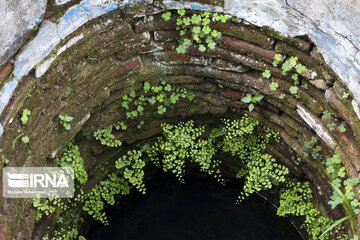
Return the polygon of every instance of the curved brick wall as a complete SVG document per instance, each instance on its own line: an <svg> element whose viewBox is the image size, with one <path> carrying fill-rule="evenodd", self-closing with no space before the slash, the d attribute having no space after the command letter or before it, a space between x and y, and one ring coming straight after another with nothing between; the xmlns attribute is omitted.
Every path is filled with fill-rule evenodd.
<svg viewBox="0 0 360 240"><path fill-rule="evenodd" d="M295 176L303 176L312 181L317 203L324 214L337 218L345 214L340 210L332 211L327 203L332 192L323 163L307 157L300 151L305 142L315 136L321 144L324 157L330 157L335 153L339 154L344 162L349 177L359 177L360 167L359 155L360 127L356 102L353 96L345 99L341 96L350 90L327 64L312 42L306 37L286 37L268 28L261 28L234 17L229 22L212 24L212 28L222 32L223 36L218 47L214 50L201 53L195 48L190 48L186 55L176 53L175 48L180 37L175 30L175 21L165 22L160 15L165 11L162 4L140 3L120 7L110 4L96 8L84 2L80 11L74 6L70 11L66 10L71 4L49 6L45 14L46 20L33 40L21 50L14 65L11 61L4 65L0 73L3 88L12 90L13 94L5 91L0 97L2 109L0 120L3 130L0 142L1 154L11 160L8 166L41 166L52 163L52 158L58 155L65 144L75 138L82 152L90 175L94 175L87 188L102 179L93 172L99 162L113 161L113 156L122 150L110 150L101 146L91 137L94 130L125 118L125 113L119 102L124 93L140 90L144 81L155 82L159 79L193 90L197 96L192 104L184 100L164 117L153 116L154 109L146 109L144 117L147 121L142 130L136 130L136 123L121 137L129 146L141 140L151 138L160 132L160 122L182 118L216 119L226 115L240 115L245 112L281 133L282 141L267 150L289 167ZM46 231L44 226L51 222L35 224L34 211L31 207L31 199L0 199L0 236L5 236L9 239L36 239ZM305 72L299 92L300 98L296 98L288 92L293 80L281 76L280 70L271 66L276 53L297 57L309 70ZM260 93L266 97L249 114L246 105L240 101L247 93ZM72 131L65 131L58 121L58 115L65 113L74 117ZM266 68L272 71L274 80L279 82L280 88L276 91L269 91L270 80L259 77ZM346 132L330 131L326 126L329 120L339 123L346 120L347 126ZM29 145L14 141L18 135L18 128L30 137ZM66 15L57 24L50 22L58 8L62 8ZM21 111L26 108L32 111L27 125L21 125ZM289 150L289 146L304 159L301 163L294 161L294 155ZM331 119L324 120L320 117L325 109L332 113ZM283 101L278 98L280 94L285 94ZM14 69L13 76L9 74ZM75 136L90 136L81 138Z"/></svg>

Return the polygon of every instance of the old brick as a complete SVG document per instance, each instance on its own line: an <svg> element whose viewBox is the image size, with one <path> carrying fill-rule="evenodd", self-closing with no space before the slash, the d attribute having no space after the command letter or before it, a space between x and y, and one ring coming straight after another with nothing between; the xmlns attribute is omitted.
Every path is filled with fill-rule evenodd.
<svg viewBox="0 0 360 240"><path fill-rule="evenodd" d="M179 54L175 52L156 52L158 53L153 53L154 58L158 61L167 64L183 64L202 65L206 65L207 61L203 56L198 57L196 56L192 56L184 54Z"/></svg>
<svg viewBox="0 0 360 240"><path fill-rule="evenodd" d="M311 56L320 62L325 62L322 56L318 51L317 48L314 47L314 48L310 53Z"/></svg>
<svg viewBox="0 0 360 240"><path fill-rule="evenodd" d="M310 66L315 70L319 77L323 79L328 83L332 83L333 79L333 75L332 77L328 72L327 74L327 69L324 69L324 65L320 62L308 54L303 52L296 48L282 41L280 41L276 44L275 49L276 51L283 54L287 54L289 56L295 56L299 58L300 62L301 62L306 65Z"/></svg>
<svg viewBox="0 0 360 240"><path fill-rule="evenodd" d="M12 69L12 65L11 63L7 63L4 67L0 69L0 81L2 81L7 78L10 73Z"/></svg>
<svg viewBox="0 0 360 240"><path fill-rule="evenodd" d="M316 79L314 80L309 80L311 81L309 82L315 86L320 89L325 90L327 89L327 86L325 81L321 79Z"/></svg>
<svg viewBox="0 0 360 240"><path fill-rule="evenodd" d="M217 6L221 6L222 7L224 3L224 0L187 0L190 2L200 3L205 4L209 4Z"/></svg>
<svg viewBox="0 0 360 240"><path fill-rule="evenodd" d="M166 79L166 82L174 84L185 83L200 83L204 81L204 78L200 77L196 77L187 75L175 75L173 76L166 76L165 81Z"/></svg>
<svg viewBox="0 0 360 240"><path fill-rule="evenodd" d="M249 68L241 64L234 63L226 61L224 61L220 59L213 59L210 64L213 67L222 70L230 71L241 72L245 72L249 70Z"/></svg>
<svg viewBox="0 0 360 240"><path fill-rule="evenodd" d="M359 119L352 113L351 109L347 108L347 107L337 95L334 89L332 88L327 90L326 91L326 95L325 93L326 98L335 109L337 109L338 113L342 119L343 119L349 124L351 128L353 133L357 139L360 139L360 130Z"/></svg>
<svg viewBox="0 0 360 240"><path fill-rule="evenodd" d="M308 53L310 50L312 46L312 43L308 41L298 38L293 38L289 37L283 38L285 37L281 37L280 39L285 42L294 47L295 47L300 50L306 53Z"/></svg>
<svg viewBox="0 0 360 240"><path fill-rule="evenodd" d="M136 67L141 64L140 61L137 60L122 66L114 71L111 75L113 77L115 77L122 73L122 72L131 70L135 68Z"/></svg>
<svg viewBox="0 0 360 240"><path fill-rule="evenodd" d="M278 52L287 54L291 56L296 56L300 59L307 63L312 64L316 64L317 62L316 60L309 55L297 49L282 41L280 41L276 44L275 49Z"/></svg>
<svg viewBox="0 0 360 240"><path fill-rule="evenodd" d="M312 43L309 41L303 40L305 39L297 38L292 38L288 37L287 40L290 44L296 47L305 52L309 52L312 46Z"/></svg>
<svg viewBox="0 0 360 240"><path fill-rule="evenodd" d="M150 31L161 30L174 30L176 27L176 23L175 18L171 18L169 21L165 21L165 20L161 18L161 15L155 15L147 17L135 22L134 27L135 25L135 32L137 33L141 33Z"/></svg>
<svg viewBox="0 0 360 240"><path fill-rule="evenodd" d="M224 94L233 98L238 99L240 99L244 96L241 96L238 92L228 89L227 88L224 92Z"/></svg>
<svg viewBox="0 0 360 240"><path fill-rule="evenodd" d="M341 99L343 98L344 94L348 93L349 92L342 82L338 81L335 81L333 87L334 90L337 96Z"/></svg>
<svg viewBox="0 0 360 240"><path fill-rule="evenodd" d="M138 7L134 8L133 6L129 5L121 9L123 17L124 18L128 19L131 18L137 18L152 15L165 11L163 9L155 6L151 4L139 4Z"/></svg>
<svg viewBox="0 0 360 240"><path fill-rule="evenodd" d="M274 32L272 28L265 26L259 29L261 31L268 36L274 39L276 39L285 42L290 45L297 48L298 49L307 53L311 50L312 44L312 42L302 37L294 37L296 38L290 37L286 37L277 32Z"/></svg>
<svg viewBox="0 0 360 240"><path fill-rule="evenodd" d="M159 30L161 31L154 31L154 37L155 41L160 41L164 42L171 41L175 39L178 39L180 36L177 31L163 31Z"/></svg>
<svg viewBox="0 0 360 240"><path fill-rule="evenodd" d="M153 42L144 26L136 26L144 31L135 35L126 21L119 25L124 25L123 32L115 20L105 29L93 28L92 36L87 35L84 39L58 58L53 66L40 82L48 84L48 88L37 95L33 89L35 80L32 73L25 78L7 109L12 111L14 121L7 126L3 136L2 148L11 158L14 165L26 165L44 164L48 155L55 152L72 139L78 131L87 113L91 112L91 117L87 123L88 130L84 136L105 125L123 118L125 111L119 104L121 97L130 91L141 92L143 80L156 84L162 79L194 90L197 96L191 105L183 99L179 103L182 109L170 109L165 116L153 115L150 108L148 117L144 113L145 127L153 132L140 130L138 135L135 121L129 121L129 130L133 136L126 143L132 143L138 140L152 137L161 132L160 123L172 119L176 120L181 116L187 116L198 119L200 114L211 113L218 117L222 117L228 108L228 113L240 114L248 106L239 100L248 92L253 94L259 92L267 96L259 103L250 115L267 124L272 128L281 132L284 140L300 153L304 139L313 134L303 121L303 125L294 110L298 104L306 105L312 112L320 116L322 109L320 103L327 109L331 108L328 102L324 103L324 92L305 81L299 91L301 98L297 99L287 92L292 83L272 69L272 65L260 60L256 56L269 60L270 53L275 53L267 48L261 48L261 38L248 40L227 34L225 28L221 49L218 45L215 50L199 51L196 45L189 48L187 54L178 54L174 51L168 51L162 55L158 53L163 49L170 50L177 46L175 42L163 42L177 39L173 26L165 32L170 22L165 22L164 29L157 25L159 21L146 27L156 29L155 39L162 42ZM327 178L323 174L324 170L321 162L307 159L298 168L310 179L315 179L316 186L325 186ZM343 141L344 151L353 156L343 156L350 161L358 161L360 154L355 141L349 134L356 134L348 128L345 134L339 136L338 141ZM349 116L351 128L359 126L359 122L345 101L331 93L337 102L330 101L340 116ZM64 131L59 125L58 114L65 112L75 117L72 131ZM259 76L259 71L268 68L281 87L276 91L270 91L269 87L270 79L264 79ZM17 143L16 150L12 148L14 138L19 135L16 131L19 127L30 136L31 144L27 145ZM88 159L85 166L94 173L95 166L112 160L115 152L108 152L108 157L104 158L102 154L90 164ZM21 125L18 115L23 108L31 108L32 116L27 125ZM20 216L21 211L17 210L14 203L7 217L10 221L7 226L15 225L9 216ZM316 59L301 51L287 40L282 40L290 47L306 55L317 64ZM257 31L264 35L261 29L245 26L254 36ZM163 62L177 61L176 65L162 64L158 60L161 55ZM147 128L153 119L158 120L156 131L154 127ZM207 66L193 65L199 63L199 59L211 64ZM285 99L279 101L277 93L286 93ZM83 57L92 58L99 55L96 61L84 61ZM4 228L0 216L0 240ZM80 146L84 144L85 138L76 138ZM325 158L333 152L323 148ZM158 47L155 52L150 50L151 43ZM350 112L345 112L339 104L343 104ZM12 232L7 232L9 238L14 238ZM66 95L67 86L73 91ZM137 61L133 58L140 55L142 59ZM218 88L215 83L223 85L224 89ZM215 119L209 114L203 118ZM19 237L16 239L30 239L30 237ZM90 154L101 152L95 149ZM12 231L19 232L19 226ZM32 147L30 156L28 146ZM325 69L320 63L318 68ZM273 146L276 152L277 144ZM49 222L54 219L44 219ZM283 158L285 163L288 158Z"/></svg>
<svg viewBox="0 0 360 240"><path fill-rule="evenodd" d="M249 28L239 24L230 23L230 22L225 23L219 22L215 22L211 24L212 28L217 30L226 35L227 35L242 39L249 42L257 44L266 49L269 49L273 48L274 41L273 39L258 31Z"/></svg>
<svg viewBox="0 0 360 240"><path fill-rule="evenodd" d="M223 36L221 40L221 46L235 50L239 51L239 52L248 54L253 55L256 57L260 57L269 62L275 61L274 60L274 56L276 53L275 51L262 48L242 40L227 36Z"/></svg>
<svg viewBox="0 0 360 240"><path fill-rule="evenodd" d="M273 75L281 76L281 69L273 67L273 65L265 62L265 61L260 60L248 55L242 54L228 49L217 47L213 50L208 49L204 52L200 52L197 47L191 46L188 49L187 54L199 56L205 56L210 58L214 58L223 60L239 64L239 63L247 67L261 71L265 71L263 70L268 69L273 73Z"/></svg>

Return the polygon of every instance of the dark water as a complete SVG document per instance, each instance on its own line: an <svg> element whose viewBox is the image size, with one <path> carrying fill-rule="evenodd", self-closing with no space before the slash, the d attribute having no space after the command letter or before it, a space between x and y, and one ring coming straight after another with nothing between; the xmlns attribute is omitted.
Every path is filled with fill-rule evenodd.
<svg viewBox="0 0 360 240"><path fill-rule="evenodd" d="M103 239L110 240L215 240L298 240L302 239L287 218L277 217L271 205L255 194L239 205L235 205L235 200L241 186L228 184L224 187L216 182L200 176L188 175L186 179L186 184L181 184L174 178L165 176L158 180L151 183L147 182L147 195L135 194L125 201L124 206L112 207L107 210L110 226L106 227L95 223L90 229L86 236L87 240Z"/></svg>

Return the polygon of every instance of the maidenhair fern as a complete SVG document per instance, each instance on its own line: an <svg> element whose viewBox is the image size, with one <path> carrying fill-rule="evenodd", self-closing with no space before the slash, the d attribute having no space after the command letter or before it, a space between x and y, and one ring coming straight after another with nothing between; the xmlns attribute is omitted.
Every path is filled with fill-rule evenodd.
<svg viewBox="0 0 360 240"><path fill-rule="evenodd" d="M85 203L82 209L85 211L95 219L107 225L108 225L108 221L106 215L104 211L104 201L111 205L115 205L115 201L114 197L119 194L124 195L129 194L129 186L124 178L115 173L111 173L105 181L100 181L100 183L95 186L86 196Z"/></svg>
<svg viewBox="0 0 360 240"><path fill-rule="evenodd" d="M68 143L70 144L67 144L61 157L56 159L56 162L62 167L71 167L75 170L74 171L75 184L79 183L81 185L86 183L87 181L88 176L84 166L84 161L80 154L78 146L71 144L73 143Z"/></svg>
<svg viewBox="0 0 360 240"><path fill-rule="evenodd" d="M185 123L181 122L176 125L166 124L162 124L163 133L163 137L161 137L149 148L148 153L149 157L157 166L162 168L165 172L169 171L173 172L180 181L184 183L185 164L186 160L196 163L200 166L200 170L215 176L219 179L222 179L218 169L219 161L212 159L216 151L213 145L213 139L205 139L201 138L205 130L205 126L195 127L193 120Z"/></svg>
<svg viewBox="0 0 360 240"><path fill-rule="evenodd" d="M78 146L70 143L64 147L63 153L61 157L54 160L62 167L69 167L73 168L74 172L74 183L77 188L78 189L87 182L88 175L84 167L84 161L80 154ZM60 197L59 199L56 193L50 198L48 199L42 199L36 196L33 200L33 205L36 210L36 220L38 221L43 217L55 212L56 208L59 208L65 211L68 207L67 203L71 200L63 201Z"/></svg>
<svg viewBox="0 0 360 240"><path fill-rule="evenodd" d="M289 170L276 162L275 158L266 152L266 147L270 140L278 142L280 138L279 134L261 124L254 118L245 115L241 118L233 120L223 119L219 127L210 129L203 125L197 125L192 121L171 124L165 123L161 125L163 133L153 144L146 144L139 150L130 150L116 161L117 171L106 180L101 182L87 194L83 209L96 219L107 224L107 220L104 211L104 202L114 205L116 193L128 194L129 188L127 181L141 192L145 194L145 187L143 180L145 163L143 157L148 158L157 166L167 172L172 172L183 183L185 178L185 169L188 164L196 164L201 170L216 178L224 184L219 166L222 162L214 158L217 151L229 152L233 157L238 159L241 166L236 176L244 180L244 185L238 199L238 203L256 191L271 189L274 186L283 186L280 196L280 207L277 215L291 214L305 217L304 226L313 239L326 239L327 233L320 237L321 233L331 225L332 221L322 216L315 208L311 201L311 191L308 183L299 183L291 181L287 178ZM303 147L303 153L309 155L313 158L320 158L320 149L316 147L316 141L312 140ZM161 92L166 85L153 86L145 82L144 87L144 92ZM126 99L126 107L130 107L130 103L136 98L134 94L130 94ZM348 189L358 183L353 180L344 182ZM151 97L140 97L139 101L144 102L145 98L151 104ZM154 103L164 99L158 96L154 98ZM333 170L329 161L329 173ZM342 175L341 171L337 171L338 175Z"/></svg>
<svg viewBox="0 0 360 240"><path fill-rule="evenodd" d="M115 137L112 133L114 127L117 130L125 130L127 129L127 125L123 122L119 122L115 124L111 124L105 127L94 132L94 136L96 140L100 140L101 144L110 147L118 147L122 145L122 144L121 140L115 138Z"/></svg>
<svg viewBox="0 0 360 240"><path fill-rule="evenodd" d="M145 166L145 162L141 159L142 155L142 152L137 150L131 150L133 151L128 151L126 155L123 156L116 161L116 168L119 169L123 170L123 175L125 179L126 179L142 193L145 194L146 192L145 185L143 182L144 173L143 169Z"/></svg>
<svg viewBox="0 0 360 240"><path fill-rule="evenodd" d="M312 239L326 240L330 239L330 234L320 235L333 223L330 219L323 217L318 210L316 210L311 200L312 196L312 192L309 186L309 182L288 181L286 187L281 191L280 196L280 205L276 213L280 216L284 216L288 214L305 217L305 220L303 226L307 231Z"/></svg>
<svg viewBox="0 0 360 240"><path fill-rule="evenodd" d="M269 189L273 186L285 181L285 177L289 172L287 168L279 164L277 164L275 159L269 154L265 153L266 145L273 136L277 142L279 137L275 132L268 128L265 128L265 134L256 134L256 132L264 128L256 119L249 117L245 115L245 116L238 120L223 120L223 127L218 131L222 133L222 142L219 143L224 152L230 152L242 162L243 166L238 173L236 177L245 179L245 184L238 200L241 201L255 191L259 191Z"/></svg>

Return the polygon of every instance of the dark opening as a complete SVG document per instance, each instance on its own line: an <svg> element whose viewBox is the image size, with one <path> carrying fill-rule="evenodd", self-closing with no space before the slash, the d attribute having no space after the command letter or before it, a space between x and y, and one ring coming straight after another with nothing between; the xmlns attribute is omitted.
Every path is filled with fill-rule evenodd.
<svg viewBox="0 0 360 240"><path fill-rule="evenodd" d="M190 240L270 240L299 240L303 239L288 219L276 216L276 209L268 202L258 195L254 194L237 206L235 203L242 186L241 182L229 182L223 186L211 178L194 174L186 174L186 183L182 184L169 174L163 174L150 181L146 180L147 192L144 196L133 189L133 194L116 206L111 207L107 210L110 226L106 227L96 222L92 225L86 236L87 240L103 239L112 240Z"/></svg>

